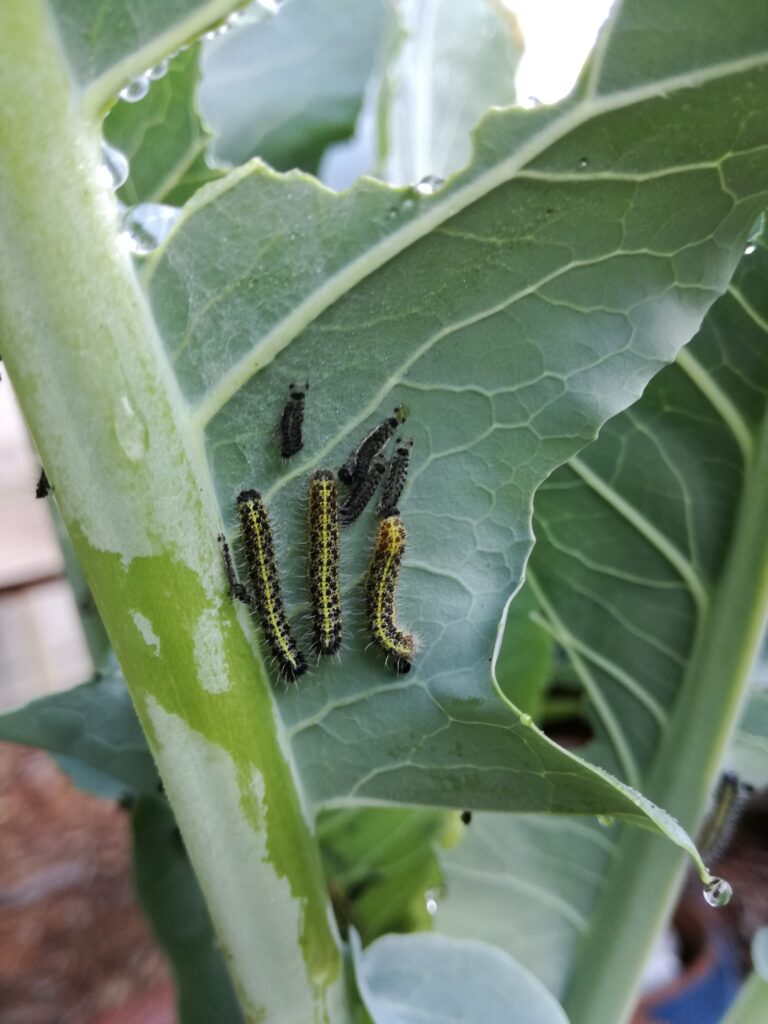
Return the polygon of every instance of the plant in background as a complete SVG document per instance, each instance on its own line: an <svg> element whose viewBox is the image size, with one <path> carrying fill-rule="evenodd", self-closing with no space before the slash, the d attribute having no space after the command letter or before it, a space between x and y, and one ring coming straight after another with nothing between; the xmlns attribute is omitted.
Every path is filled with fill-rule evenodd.
<svg viewBox="0 0 768 1024"><path fill-rule="evenodd" d="M5 360L117 660L94 631L98 680L5 717L1 735L51 749L80 782L111 796L132 794L138 890L178 975L181 1020L390 1021L457 1019L616 1024L630 1013L646 956L674 900L688 852L713 903L727 898L727 886L710 875L685 832L698 828L741 708L768 601L768 380L765 237L752 229L768 199L768 12L746 0L730 5L628 1L617 4L573 93L559 104L524 110L508 105L519 48L510 20L486 3L287 0L275 17L257 4L233 22L226 0L178 0L149 9L133 0L32 1L0 11L0 306ZM342 648L286 688L264 660L253 621L230 601L217 535L236 540L235 495L257 488L271 512L289 619L306 622L306 489L311 472L341 466L360 438L401 404L413 442L407 488L397 504L409 536L397 587L398 619L421 637L410 672L395 676L362 638L363 580L374 542L373 505L341 533ZM564 661L595 736L579 757L553 743L538 726L552 711L548 685ZM274 435L290 383L308 380L300 451L284 462ZM378 174L333 193L311 174L362 154ZM178 926L193 906L201 924L192 941ZM358 140L331 155L328 146L351 133L360 110ZM195 875L172 837L174 813ZM201 52L197 38L230 28Z"/></svg>

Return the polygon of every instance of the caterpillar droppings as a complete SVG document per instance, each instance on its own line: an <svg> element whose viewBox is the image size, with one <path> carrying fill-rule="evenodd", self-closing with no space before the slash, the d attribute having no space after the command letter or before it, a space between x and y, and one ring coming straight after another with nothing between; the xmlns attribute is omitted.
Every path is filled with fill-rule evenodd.
<svg viewBox="0 0 768 1024"><path fill-rule="evenodd" d="M331 655L337 652L341 644L342 628L341 596L339 577L339 513L337 488L333 472L321 468L310 476L307 507L309 547L308 556L308 573L313 625L313 650L319 655Z"/></svg>
<svg viewBox="0 0 768 1024"><path fill-rule="evenodd" d="M396 673L404 674L410 671L412 659L415 652L415 641L413 636L398 626L396 622L396 590L400 566L406 543L406 531L400 516L390 516L380 520L373 553L368 569L364 586L366 617L373 641L388 656L393 656Z"/></svg>
<svg viewBox="0 0 768 1024"><path fill-rule="evenodd" d="M387 463L383 458L376 456L373 461L365 477L355 482L339 509L339 518L341 526L348 526L356 520L368 504L384 476L387 468Z"/></svg>
<svg viewBox="0 0 768 1024"><path fill-rule="evenodd" d="M303 440L302 431L304 415L306 393L309 387L309 383L299 384L291 383L289 387L289 397L281 415L279 425L281 454L283 458L290 458L299 452L303 446Z"/></svg>
<svg viewBox="0 0 768 1024"><path fill-rule="evenodd" d="M395 442L395 450L389 462L381 496L376 508L377 517L382 518L399 514L398 503L405 486L413 443L412 439L405 441L399 438Z"/></svg>
<svg viewBox="0 0 768 1024"><path fill-rule="evenodd" d="M295 681L307 670L307 664L292 636L284 608L269 516L259 492L247 489L238 495L236 501L242 544L250 586L245 586L238 581L228 546L222 536L223 556L232 596L244 602L256 612L267 643L279 667L280 674L288 681Z"/></svg>
<svg viewBox="0 0 768 1024"><path fill-rule="evenodd" d="M338 471L338 477L343 483L350 485L365 478L373 460L381 451L398 426L407 419L407 410L402 406L397 406L391 415L370 431L357 447L349 455L346 461Z"/></svg>

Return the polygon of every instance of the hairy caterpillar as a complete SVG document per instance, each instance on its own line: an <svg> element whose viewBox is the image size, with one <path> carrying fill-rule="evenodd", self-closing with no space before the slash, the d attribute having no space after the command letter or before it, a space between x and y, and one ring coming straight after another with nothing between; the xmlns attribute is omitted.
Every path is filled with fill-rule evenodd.
<svg viewBox="0 0 768 1024"><path fill-rule="evenodd" d="M396 622L396 590L402 556L405 548L406 531L400 516L390 516L380 520L373 553L364 584L366 617L373 641L388 655L393 656L395 669L400 675L409 672L415 649L414 637L399 627Z"/></svg>
<svg viewBox="0 0 768 1024"><path fill-rule="evenodd" d="M268 512L258 491L248 489L237 496L236 502L243 551L248 571L249 587L238 581L228 546L223 536L218 537L223 547L223 556L232 597L244 602L257 614L267 643L278 664L280 673L287 681L295 681L307 670L307 664L293 639L284 609L274 549L274 544Z"/></svg>
<svg viewBox="0 0 768 1024"><path fill-rule="evenodd" d="M309 387L309 383L299 384L291 383L289 387L289 397L281 415L279 425L281 454L283 458L290 458L299 452L303 446L302 428L303 424L306 393Z"/></svg>
<svg viewBox="0 0 768 1024"><path fill-rule="evenodd" d="M380 499L376 508L376 515L381 518L399 514L398 503L405 486L413 442L412 438L404 442L399 437L395 443L395 450L390 460Z"/></svg>
<svg viewBox="0 0 768 1024"><path fill-rule="evenodd" d="M317 654L328 655L336 653L341 645L342 626L341 599L339 577L339 513L337 488L333 473L322 468L310 476L307 511L309 545L308 558L308 573L313 625L313 649Z"/></svg>
<svg viewBox="0 0 768 1024"><path fill-rule="evenodd" d="M354 522L365 508L378 487L387 469L387 464L385 460L377 456L373 461L365 477L354 483L345 500L339 508L341 526L347 526Z"/></svg>
<svg viewBox="0 0 768 1024"><path fill-rule="evenodd" d="M407 410L402 406L397 406L391 415L370 431L357 447L349 455L347 459L338 471L338 477L344 483L349 485L362 480L367 476L369 468L374 458L382 449L397 428L407 418Z"/></svg>

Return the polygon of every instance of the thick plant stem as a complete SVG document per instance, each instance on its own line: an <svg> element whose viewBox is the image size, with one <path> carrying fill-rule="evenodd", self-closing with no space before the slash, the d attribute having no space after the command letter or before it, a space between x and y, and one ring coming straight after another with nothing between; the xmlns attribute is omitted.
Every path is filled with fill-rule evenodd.
<svg viewBox="0 0 768 1024"><path fill-rule="evenodd" d="M228 598L216 538L220 523L201 440L190 428L187 413L129 263L116 244L115 204L99 163L99 139L86 127L43 0L0 4L0 315L2 354L155 755L249 1020L298 1021L346 1020L341 1000L340 956L331 925L317 847L307 825L280 730L267 677Z"/></svg>
<svg viewBox="0 0 768 1024"><path fill-rule="evenodd" d="M643 789L649 797L669 810L691 832L701 820L727 744L737 722L768 609L768 415L756 439L753 461L747 468L730 550L711 610L699 624L697 639L677 704L652 771ZM613 868L609 872L587 934L580 948L564 1003L571 1024L622 1024L630 1015L649 952L674 905L684 870L684 858L679 850L647 833L626 829L617 847Z"/></svg>

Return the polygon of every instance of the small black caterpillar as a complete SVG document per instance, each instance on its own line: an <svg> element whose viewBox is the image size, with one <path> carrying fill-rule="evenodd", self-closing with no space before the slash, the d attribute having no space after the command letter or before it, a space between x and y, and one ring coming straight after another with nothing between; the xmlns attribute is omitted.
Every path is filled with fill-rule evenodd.
<svg viewBox="0 0 768 1024"><path fill-rule="evenodd" d="M380 452L399 425L404 422L407 417L407 410L402 406L397 406L391 415L370 431L348 458L338 471L338 477L343 483L350 485L365 478L374 458Z"/></svg>
<svg viewBox="0 0 768 1024"><path fill-rule="evenodd" d="M365 477L355 482L339 509L339 521L342 526L347 526L354 522L363 511L378 487L386 472L387 464L383 458L376 456L373 461Z"/></svg>
<svg viewBox="0 0 768 1024"><path fill-rule="evenodd" d="M413 440L404 441L398 437L395 450L390 460L380 499L376 508L376 515L380 518L398 514L398 503L404 489L406 482Z"/></svg>
<svg viewBox="0 0 768 1024"><path fill-rule="evenodd" d="M309 388L309 383L299 384L291 383L289 387L289 398L282 412L279 423L281 454L283 458L290 458L299 452L303 446L303 440L302 431L304 415L306 393Z"/></svg>

